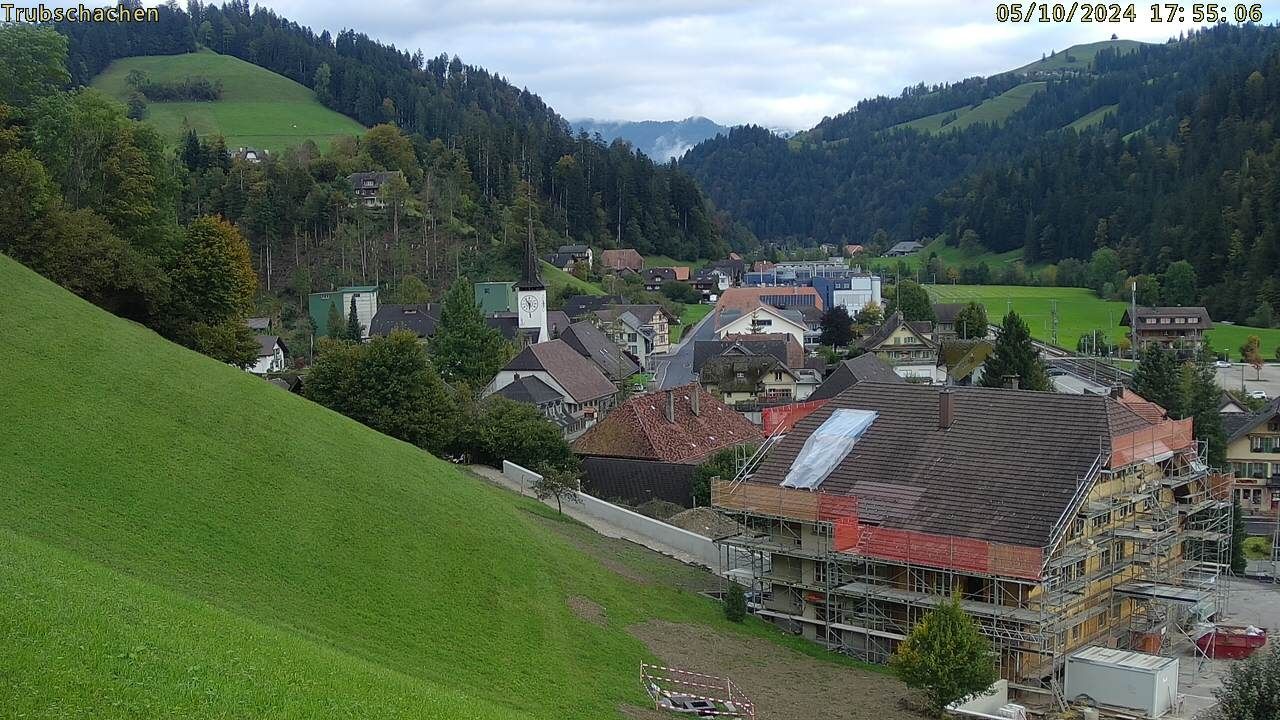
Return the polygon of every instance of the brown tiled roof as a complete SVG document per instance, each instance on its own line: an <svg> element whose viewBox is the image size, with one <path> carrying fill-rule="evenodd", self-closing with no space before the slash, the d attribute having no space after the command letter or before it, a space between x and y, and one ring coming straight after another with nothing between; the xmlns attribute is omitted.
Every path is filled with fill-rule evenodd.
<svg viewBox="0 0 1280 720"><path fill-rule="evenodd" d="M941 324L954 324L956 316L967 306L963 303L937 303L932 306L937 322Z"/></svg>
<svg viewBox="0 0 1280 720"><path fill-rule="evenodd" d="M966 387L950 387L954 404L952 427L939 429L940 386L859 382L798 423L761 464L752 482L780 484L808 437L837 409L860 409L878 412L876 419L820 487L821 491L858 496L861 519L888 527L1035 547L1044 546L1084 477L1090 472L1099 456L1109 456L1112 438L1144 423L1140 416L1108 397Z"/></svg>
<svg viewBox="0 0 1280 720"><path fill-rule="evenodd" d="M694 463L719 450L749 442L760 442L760 432L740 414L731 409L695 383L668 390L632 396L574 442L573 450L580 455L616 457L684 463ZM668 391L675 395L675 422L669 422L665 416ZM699 393L699 412L696 416L692 411L690 397L693 392Z"/></svg>
<svg viewBox="0 0 1280 720"><path fill-rule="evenodd" d="M601 330L590 322L582 321L571 325L562 332L561 339L585 357L593 361L605 375L616 381L623 380L639 372L641 368L614 343L608 339Z"/></svg>
<svg viewBox="0 0 1280 720"><path fill-rule="evenodd" d="M884 363L873 353L868 352L855 358L840 362L826 379L807 399L811 401L828 399L834 397L858 382L876 382L896 384L905 384L906 380L896 374L893 369Z"/></svg>
<svg viewBox="0 0 1280 720"><path fill-rule="evenodd" d="M809 287L754 287L746 288L741 287L727 289L721 296L717 304L717 310L736 310L742 313L746 313L763 304L771 305L767 298L785 298L795 296L811 296L813 301L809 303L820 310L824 308L821 296L816 289Z"/></svg>
<svg viewBox="0 0 1280 720"><path fill-rule="evenodd" d="M634 249L629 248L625 249L606 249L601 254L601 263L605 268L617 269L628 268L637 271L643 270L644 264L643 257Z"/></svg>
<svg viewBox="0 0 1280 720"><path fill-rule="evenodd" d="M575 403L580 404L612 394L617 390L613 384L592 361L584 357L570 345L561 340L554 340L528 346L508 362L504 369L519 372L540 370L549 374L570 396Z"/></svg>
<svg viewBox="0 0 1280 720"><path fill-rule="evenodd" d="M1119 400L1122 405L1148 423L1159 423L1167 417L1167 411L1161 406L1146 399L1129 389L1125 387Z"/></svg>

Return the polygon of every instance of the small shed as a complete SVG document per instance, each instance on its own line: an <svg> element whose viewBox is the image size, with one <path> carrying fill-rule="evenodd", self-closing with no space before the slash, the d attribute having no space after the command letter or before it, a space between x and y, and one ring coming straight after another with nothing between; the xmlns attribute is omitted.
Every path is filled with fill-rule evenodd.
<svg viewBox="0 0 1280 720"><path fill-rule="evenodd" d="M1141 711L1149 718L1159 718L1176 708L1178 703L1178 659L1098 646L1090 646L1069 656L1066 664L1065 695L1069 701L1085 694L1099 705Z"/></svg>

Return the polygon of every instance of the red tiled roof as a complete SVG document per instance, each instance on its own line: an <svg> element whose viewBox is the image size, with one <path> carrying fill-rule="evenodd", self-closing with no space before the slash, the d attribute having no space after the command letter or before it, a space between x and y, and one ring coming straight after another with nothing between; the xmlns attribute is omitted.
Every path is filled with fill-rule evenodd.
<svg viewBox="0 0 1280 720"><path fill-rule="evenodd" d="M573 443L573 450L580 455L628 458L680 463L695 463L720 450L744 443L761 441L761 433L739 413L731 409L696 383L631 397ZM674 422L668 422L666 414L667 392L674 394ZM691 407L692 392L698 392L699 412L696 416Z"/></svg>
<svg viewBox="0 0 1280 720"><path fill-rule="evenodd" d="M1146 399L1125 387L1119 401L1122 405L1149 423L1157 424L1166 419L1167 411L1161 406Z"/></svg>

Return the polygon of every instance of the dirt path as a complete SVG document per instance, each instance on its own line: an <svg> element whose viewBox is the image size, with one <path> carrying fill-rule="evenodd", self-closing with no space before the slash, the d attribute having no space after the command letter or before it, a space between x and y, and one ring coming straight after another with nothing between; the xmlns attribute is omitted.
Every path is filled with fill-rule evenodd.
<svg viewBox="0 0 1280 720"><path fill-rule="evenodd" d="M758 720L892 720L921 717L901 705L908 691L895 679L887 675L821 661L760 638L728 636L702 626L655 620L628 628L630 632L644 642L654 654L673 667L729 678L743 689L756 706ZM632 711L632 717L647 718L652 716Z"/></svg>

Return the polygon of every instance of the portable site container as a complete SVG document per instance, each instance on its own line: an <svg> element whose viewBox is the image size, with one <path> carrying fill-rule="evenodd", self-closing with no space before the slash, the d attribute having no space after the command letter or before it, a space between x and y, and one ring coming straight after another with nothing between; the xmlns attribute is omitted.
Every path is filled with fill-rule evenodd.
<svg viewBox="0 0 1280 720"><path fill-rule="evenodd" d="M1085 694L1099 705L1141 711L1149 718L1159 718L1177 707L1178 689L1178 659L1096 646L1083 649L1069 656L1066 664L1065 695L1069 701Z"/></svg>

